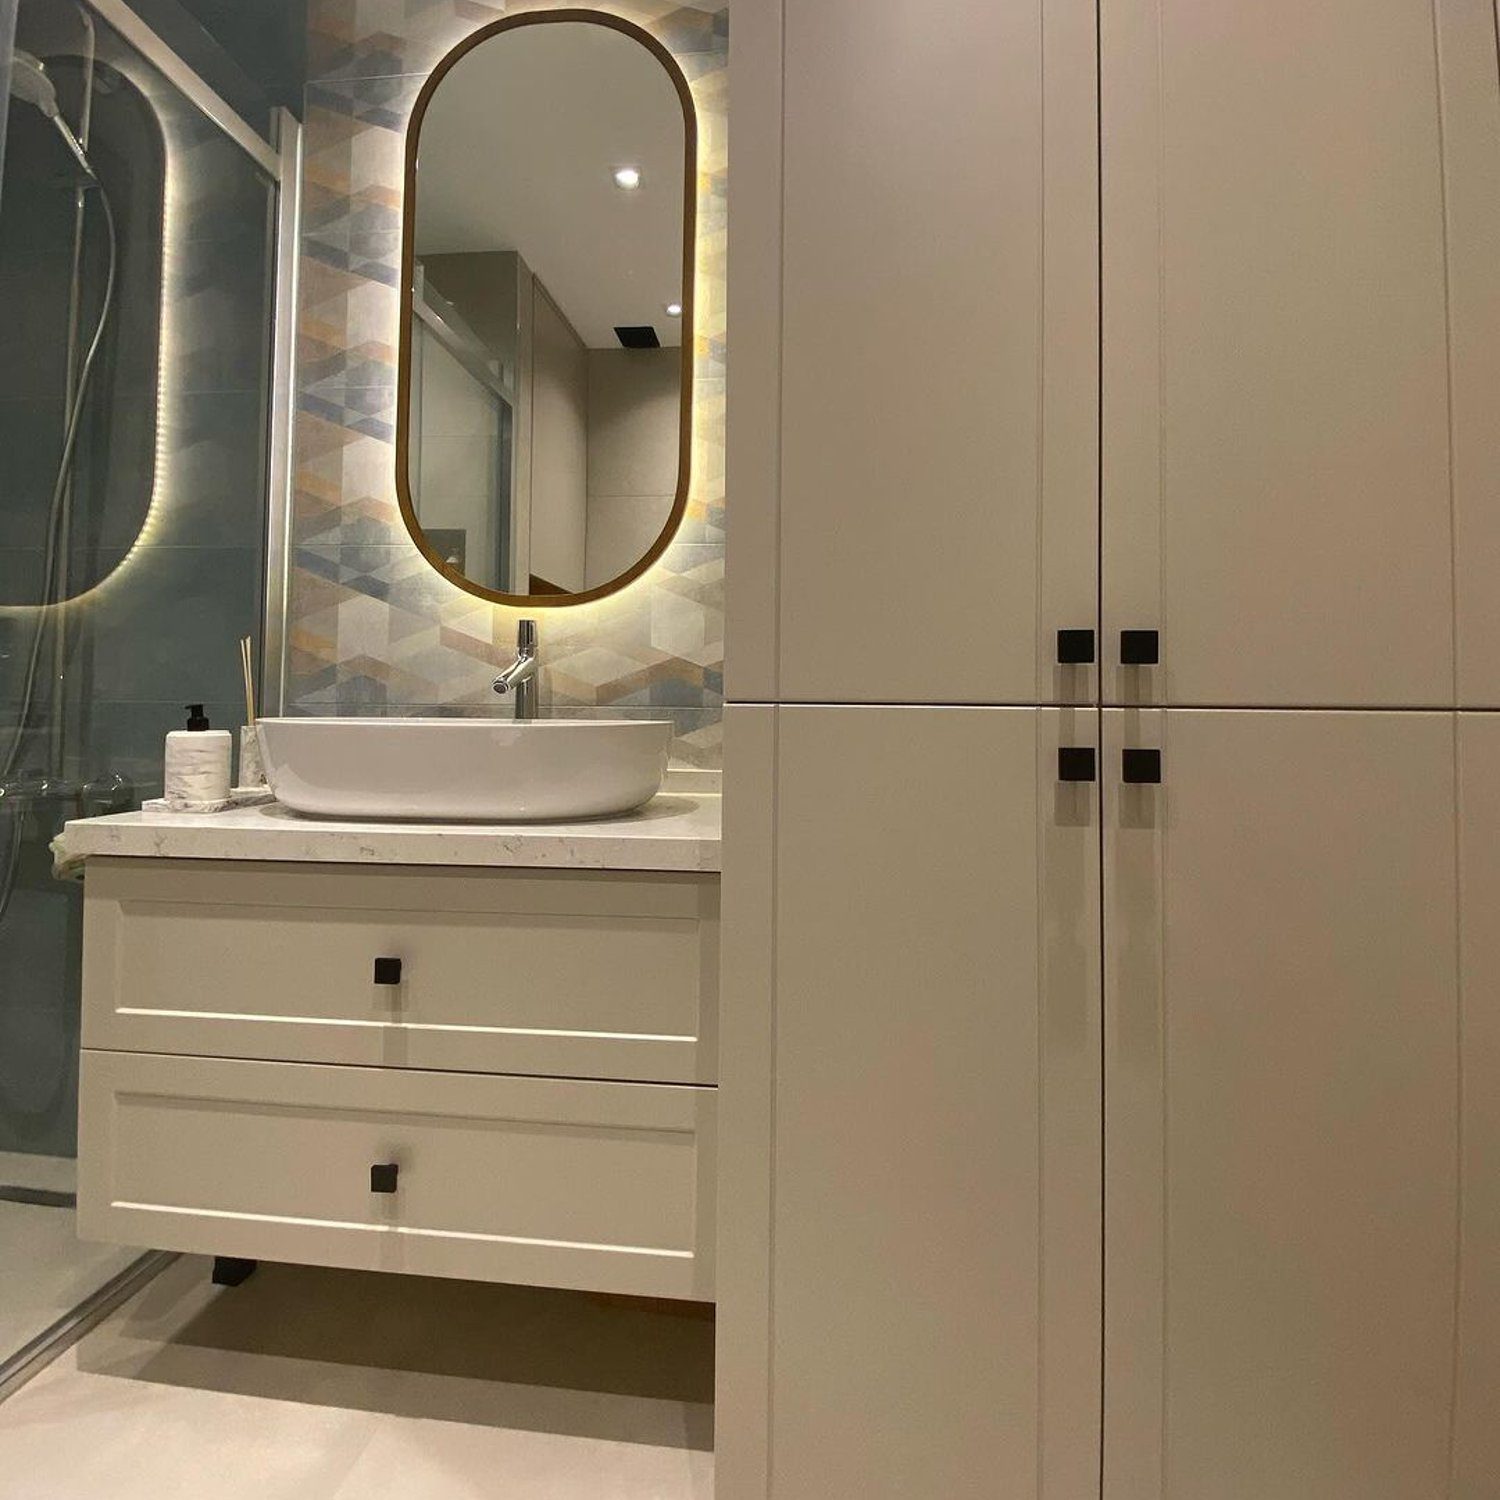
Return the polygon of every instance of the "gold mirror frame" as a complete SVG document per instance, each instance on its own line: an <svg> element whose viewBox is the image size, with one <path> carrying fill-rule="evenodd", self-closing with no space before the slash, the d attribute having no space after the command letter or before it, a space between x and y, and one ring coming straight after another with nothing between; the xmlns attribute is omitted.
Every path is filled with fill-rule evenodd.
<svg viewBox="0 0 1500 1500"><path fill-rule="evenodd" d="M691 477L696 277L697 164L697 122L690 86L671 52L645 29L619 16L591 9L565 9L522 13L497 20L471 34L440 59L418 93L408 122L405 151L401 269L401 320L397 386L396 487L401 514L411 539L434 570L463 591L496 604L528 609L565 607L586 603L615 593L640 577L671 546L685 513ZM684 117L684 163L681 399L679 421L679 472L673 507L657 539L635 564L605 584L575 593L513 595L474 582L446 562L428 541L413 504L409 475L410 403L413 349L411 334L413 273L415 268L416 170L418 144L427 107L447 72L477 46L505 31L541 24L590 24L607 26L632 38L657 58L678 93Z"/></svg>

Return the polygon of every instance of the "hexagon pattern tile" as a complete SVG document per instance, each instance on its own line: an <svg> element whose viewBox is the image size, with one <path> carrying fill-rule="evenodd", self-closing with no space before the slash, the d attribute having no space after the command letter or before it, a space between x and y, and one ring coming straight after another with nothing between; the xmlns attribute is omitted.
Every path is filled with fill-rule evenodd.
<svg viewBox="0 0 1500 1500"><path fill-rule="evenodd" d="M474 599L430 570L405 531L395 494L394 440L403 164L407 119L425 75L456 42L500 15L543 6L495 0L311 0L299 334L299 404L288 631L287 702L289 712L395 714L492 712L491 676L513 649L519 612ZM550 714L666 716L677 724L674 758L697 765L718 764L722 699L724 494L725 246L727 222L727 12L646 0L588 6L619 14L647 28L671 49L689 79L699 119L699 231L692 482L686 517L676 540L653 569L620 593L591 604L539 612L544 664L542 709Z"/></svg>

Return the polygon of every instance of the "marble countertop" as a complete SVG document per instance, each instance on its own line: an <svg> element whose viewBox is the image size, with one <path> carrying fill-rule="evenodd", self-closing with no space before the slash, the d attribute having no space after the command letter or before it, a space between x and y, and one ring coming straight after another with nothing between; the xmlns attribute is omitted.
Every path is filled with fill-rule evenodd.
<svg viewBox="0 0 1500 1500"><path fill-rule="evenodd" d="M714 872L720 870L721 800L717 794L668 790L636 812L620 817L565 823L502 824L361 822L308 818L274 804L203 814L135 812L68 821L60 841L66 861L93 856L338 863Z"/></svg>

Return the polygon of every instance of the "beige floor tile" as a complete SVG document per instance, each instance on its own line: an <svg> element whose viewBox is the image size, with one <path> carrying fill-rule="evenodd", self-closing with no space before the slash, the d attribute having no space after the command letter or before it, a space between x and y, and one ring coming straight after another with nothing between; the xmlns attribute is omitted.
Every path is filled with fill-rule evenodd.
<svg viewBox="0 0 1500 1500"><path fill-rule="evenodd" d="M368 1413L242 1396L84 1372L69 1353L0 1406L0 1474L5 1474L7 1500L280 1500L316 1500L334 1494L374 1436L380 1419Z"/></svg>
<svg viewBox="0 0 1500 1500"><path fill-rule="evenodd" d="M76 1159L26 1153L0 1151L0 1184L11 1184L26 1188L71 1192L76 1189Z"/></svg>
<svg viewBox="0 0 1500 1500"><path fill-rule="evenodd" d="M140 1251L80 1241L76 1235L74 1210L70 1207L19 1203L0 1198L0 1358L4 1358L46 1330L134 1260ZM48 1191L72 1191L73 1162L52 1158L0 1153L0 1183Z"/></svg>
<svg viewBox="0 0 1500 1500"><path fill-rule="evenodd" d="M405 1419L384 1424L334 1496L334 1500L535 1500L712 1500L712 1454L689 1450L498 1427Z"/></svg>
<svg viewBox="0 0 1500 1500"><path fill-rule="evenodd" d="M239 1289L212 1288L205 1259L185 1256L29 1385L0 1405L0 1475L26 1475L25 1488L0 1489L6 1500L177 1500L338 1500L480 1496L525 1500L708 1500L712 1492L712 1312L708 1308L543 1290L266 1264Z"/></svg>

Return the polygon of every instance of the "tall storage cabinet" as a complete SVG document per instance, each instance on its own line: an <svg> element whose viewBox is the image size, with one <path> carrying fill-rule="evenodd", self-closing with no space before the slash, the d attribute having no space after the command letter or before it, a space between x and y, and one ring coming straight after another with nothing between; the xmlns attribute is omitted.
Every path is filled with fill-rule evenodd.
<svg viewBox="0 0 1500 1500"><path fill-rule="evenodd" d="M743 788L730 832L743 846L734 903L771 919L729 962L759 976L756 993L745 987L726 1051L775 1075L769 1094L742 1071L733 1104L736 1152L748 1135L775 1155L769 1198L730 1196L724 1244L747 1297L722 1309L725 1422L715 1464L719 1494L939 1496L988 1500L1000 1475L1033 1492L1075 1493L1097 1476L1098 1386L1099 1017L1097 792L1094 782L1057 783L1059 748L1093 736L1092 713L1061 709L736 707L729 775ZM912 765L943 767L953 794L927 799ZM763 1427L748 1445L740 1422L753 1406Z"/></svg>
<svg viewBox="0 0 1500 1500"><path fill-rule="evenodd" d="M1500 598L1489 562L1500 548L1500 273L1500 102L1496 86L1495 9L1487 0L1113 0L1100 6L1103 370L1102 590L1106 702L1285 707L1471 707L1500 705ZM1120 630L1158 629L1161 663L1150 672L1119 662Z"/></svg>
<svg viewBox="0 0 1500 1500"><path fill-rule="evenodd" d="M1500 61L1492 0L1120 0L912 7L887 0L761 0L736 13L728 668L717 1491L722 1500L1040 1495L1043 1500L1491 1500L1500 1485L1500 937L1500 586Z"/></svg>
<svg viewBox="0 0 1500 1500"><path fill-rule="evenodd" d="M1446 1494L1458 1283L1461 1004L1454 723L1451 713L1105 711L1104 762L1117 764L1128 744L1161 749L1160 785L1105 783L1106 1245L1105 1494L1115 1500L1210 1494L1217 1499L1401 1500Z"/></svg>
<svg viewBox="0 0 1500 1500"><path fill-rule="evenodd" d="M1015 703L1092 701L1089 665L1057 663L1056 631L1093 626L1097 585L1097 272L1093 10L1088 0L1032 5L964 0L938 8L856 0L753 0L735 19L735 234L730 314L736 324L729 465L742 492L727 630L730 701L831 703Z"/></svg>

